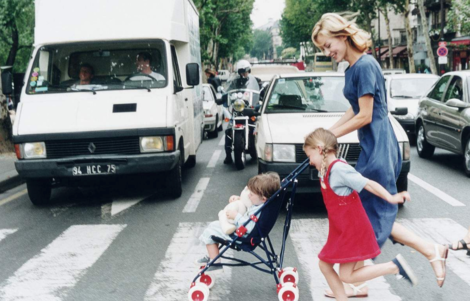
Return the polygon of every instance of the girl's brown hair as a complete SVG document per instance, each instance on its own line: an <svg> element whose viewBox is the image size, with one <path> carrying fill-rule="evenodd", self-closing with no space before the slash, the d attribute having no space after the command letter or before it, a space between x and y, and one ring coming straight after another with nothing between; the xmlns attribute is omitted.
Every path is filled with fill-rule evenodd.
<svg viewBox="0 0 470 301"><path fill-rule="evenodd" d="M329 153L333 152L336 154L338 150L338 144L336 136L330 131L323 128L318 128L305 137L305 141L303 146L304 152L307 147L314 149L319 146L323 147L322 148L323 154L323 159L321 168L320 173L321 177L323 178L326 172L326 158Z"/></svg>
<svg viewBox="0 0 470 301"><path fill-rule="evenodd" d="M318 47L323 50L317 39L320 34L326 37L333 37L346 36L352 47L362 53L368 50L372 44L371 39L371 35L365 31L361 29L353 22L348 21L343 17L338 14L334 13L325 13L321 18L315 25L312 32L312 40L314 44Z"/></svg>

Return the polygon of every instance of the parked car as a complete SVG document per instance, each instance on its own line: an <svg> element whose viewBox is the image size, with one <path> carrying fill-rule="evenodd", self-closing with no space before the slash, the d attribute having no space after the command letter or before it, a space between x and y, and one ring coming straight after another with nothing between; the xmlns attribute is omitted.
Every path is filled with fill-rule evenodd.
<svg viewBox="0 0 470 301"><path fill-rule="evenodd" d="M386 78L387 101L389 105L389 110L405 131L412 138L415 134L415 126L418 109L418 104L419 98L426 94L439 79L439 76L431 74L414 74L398 74L384 77ZM394 114L399 113L403 114L403 109L408 110L404 115Z"/></svg>
<svg viewBox="0 0 470 301"><path fill-rule="evenodd" d="M285 177L297 166L307 158L302 148L305 136L312 131L319 127L329 128L342 117L350 105L342 93L345 82L344 74L319 72L284 75L276 75L271 82L261 109L261 114L257 120L257 128L256 145L258 156L258 172L275 171L279 173L281 177ZM403 165L397 184L399 192L407 189L407 175L410 169L409 141L407 135L397 121L389 114L390 121L399 143L400 149L403 156ZM354 167L357 162L361 149L356 131L341 137L338 141L340 145L338 156L346 159ZM299 192L320 192L318 177L318 173L314 168L310 168L299 176Z"/></svg>
<svg viewBox="0 0 470 301"><path fill-rule="evenodd" d="M384 76L388 75L401 74L406 74L406 71L403 69L383 69L382 72Z"/></svg>
<svg viewBox="0 0 470 301"><path fill-rule="evenodd" d="M218 136L218 132L223 130L223 112L222 105L217 105L216 101L217 97L217 93L211 84L202 84L203 100L203 105L205 118L204 119L204 130L210 138L214 138Z"/></svg>
<svg viewBox="0 0 470 301"><path fill-rule="evenodd" d="M436 147L442 148L458 154L464 155L464 165L465 173L470 177L470 71L457 71L444 74L429 93L420 99L417 121L416 120L417 136L417 151L420 157L425 158L430 158L433 154Z"/></svg>
<svg viewBox="0 0 470 301"><path fill-rule="evenodd" d="M230 71L226 70L218 70L218 76L221 81L227 81L230 75Z"/></svg>

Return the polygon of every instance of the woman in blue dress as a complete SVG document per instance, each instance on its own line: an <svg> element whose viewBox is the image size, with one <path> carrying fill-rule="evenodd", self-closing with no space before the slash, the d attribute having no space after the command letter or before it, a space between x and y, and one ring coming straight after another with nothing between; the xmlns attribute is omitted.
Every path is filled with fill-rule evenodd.
<svg viewBox="0 0 470 301"><path fill-rule="evenodd" d="M392 194L397 193L396 181L400 172L402 161L398 143L388 116L384 80L381 68L374 57L365 53L371 45L370 34L358 28L354 22L350 22L337 14L329 13L323 15L320 21L315 25L312 35L313 43L327 55L333 58L336 62L347 61L349 66L345 73L345 87L343 92L351 105L342 118L330 129L336 136L340 137L357 130L360 144L362 150L355 169L364 176L381 184ZM362 191L360 197L374 230L378 244L382 247L387 238L413 248L428 258L436 276L438 285L442 287L445 277L445 261L448 251L447 247L427 241L395 222L398 206L385 201L366 191ZM367 296L367 289L362 283L360 288L355 285L346 285L348 296Z"/></svg>

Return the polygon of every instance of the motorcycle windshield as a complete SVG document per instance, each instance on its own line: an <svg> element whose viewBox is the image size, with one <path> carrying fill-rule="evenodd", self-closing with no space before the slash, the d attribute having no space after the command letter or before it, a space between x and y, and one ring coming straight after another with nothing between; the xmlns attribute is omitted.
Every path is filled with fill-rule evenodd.
<svg viewBox="0 0 470 301"><path fill-rule="evenodd" d="M234 73L230 78L227 83L228 89L227 88L228 98L230 103L234 103L234 101L238 99L242 99L246 102L248 106L257 106L259 102L260 88L258 83L254 76L251 75L247 78L241 78L238 74Z"/></svg>
<svg viewBox="0 0 470 301"><path fill-rule="evenodd" d="M256 91L248 89L233 89L228 92L228 101L229 105L233 105L234 104L238 101L242 101L244 102L246 107L256 108L259 103L259 91Z"/></svg>

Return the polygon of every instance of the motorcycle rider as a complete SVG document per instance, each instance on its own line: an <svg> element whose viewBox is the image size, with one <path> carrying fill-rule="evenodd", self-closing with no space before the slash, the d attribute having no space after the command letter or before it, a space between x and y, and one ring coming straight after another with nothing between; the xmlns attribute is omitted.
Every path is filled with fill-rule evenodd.
<svg viewBox="0 0 470 301"><path fill-rule="evenodd" d="M258 82L254 76L250 74L251 72L251 64L246 60L241 60L236 63L236 68L238 75L231 83L223 97L223 105L228 108L227 102L229 94L231 90L242 89L250 90L255 93L259 94L260 88ZM225 147L226 157L223 164L233 164L232 154L232 130L233 122L231 119L225 132ZM252 103L255 107L257 105L258 99L256 99L256 103Z"/></svg>

